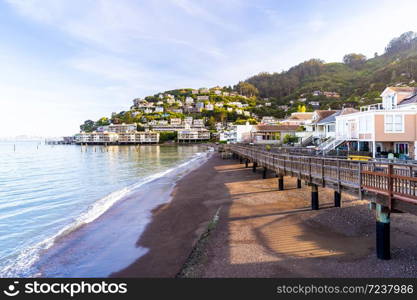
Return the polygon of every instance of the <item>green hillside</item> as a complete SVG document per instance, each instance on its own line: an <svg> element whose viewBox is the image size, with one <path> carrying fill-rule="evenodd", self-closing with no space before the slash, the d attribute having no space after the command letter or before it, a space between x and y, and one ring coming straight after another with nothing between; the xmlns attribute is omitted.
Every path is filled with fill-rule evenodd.
<svg viewBox="0 0 417 300"><path fill-rule="evenodd" d="M361 54L351 53L344 56L342 63L326 63L319 59L311 59L301 63L281 73L260 73L236 84L232 87L216 87L209 89L201 88L198 93L189 88L184 88L167 91L143 98L148 102L163 107L163 112L145 112L133 106L127 110L104 117L97 121L88 120L80 126L81 130L90 131L94 130L99 126L106 125L110 123L137 123L139 127L152 121L165 120L172 118L184 118L188 116L195 118L204 118L206 125L213 129L216 122L228 122L243 123L248 120L252 123L263 116L273 116L282 118L304 106L309 111L316 109L339 109L343 107L357 107L375 103L381 100L379 96L382 90L388 85L402 85L417 86L417 32L406 32L399 37L392 39L381 56L376 53L373 58L367 58ZM203 100L204 106L213 104L213 109L202 109L198 111L190 111L178 112L180 108L184 107L186 98L190 97L195 101L194 105L199 101L197 96L208 95L208 99ZM168 96L172 96L174 100L170 102ZM216 103L225 104L219 108ZM244 106L236 106L236 101Z"/></svg>
<svg viewBox="0 0 417 300"><path fill-rule="evenodd" d="M297 100L303 96L307 98L307 102L313 100L320 101L321 108L339 108L347 103L351 106L355 107L372 103L379 101L379 93L388 85L408 85L415 86L417 78L417 33L408 32L392 40L387 46L384 53L368 59L362 54L347 54L343 59L343 63L326 63L318 59L311 59L291 68L287 71L279 73L261 73L245 80L258 89L260 98L270 98L274 103L273 107L279 105L288 104L292 100ZM315 96L311 94L314 90L337 92L342 96L338 99L330 99L323 96Z"/></svg>

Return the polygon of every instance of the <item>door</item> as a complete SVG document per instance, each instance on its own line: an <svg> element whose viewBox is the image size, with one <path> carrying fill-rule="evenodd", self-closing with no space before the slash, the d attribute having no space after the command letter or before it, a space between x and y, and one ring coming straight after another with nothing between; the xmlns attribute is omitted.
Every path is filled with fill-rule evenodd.
<svg viewBox="0 0 417 300"><path fill-rule="evenodd" d="M348 137L351 139L357 139L358 137L358 128L356 120L349 120L348 123Z"/></svg>

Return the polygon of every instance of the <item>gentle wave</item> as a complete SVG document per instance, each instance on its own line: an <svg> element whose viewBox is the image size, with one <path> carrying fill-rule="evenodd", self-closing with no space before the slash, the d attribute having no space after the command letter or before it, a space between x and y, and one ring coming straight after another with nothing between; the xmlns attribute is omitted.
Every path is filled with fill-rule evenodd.
<svg viewBox="0 0 417 300"><path fill-rule="evenodd" d="M181 177L193 169L192 164L196 162L199 162L196 167L208 160L209 156L207 152L195 153L192 158L187 161L167 170L151 175L136 183L111 193L93 203L85 212L80 215L72 222L54 235L34 245L23 250L18 257L0 270L0 277L37 277L41 275L32 267L40 257L43 251L47 250L62 238L84 225L92 222L102 215L116 203L144 185L169 174L174 171L190 166L181 176Z"/></svg>

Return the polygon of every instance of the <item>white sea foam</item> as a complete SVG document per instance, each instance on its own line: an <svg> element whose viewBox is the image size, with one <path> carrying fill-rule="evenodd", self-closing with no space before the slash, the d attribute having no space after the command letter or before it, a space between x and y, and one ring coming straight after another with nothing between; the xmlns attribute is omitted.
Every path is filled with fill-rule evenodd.
<svg viewBox="0 0 417 300"><path fill-rule="evenodd" d="M201 152L195 154L192 158L181 164L169 169L149 176L136 183L109 194L93 203L85 212L80 215L72 222L63 228L53 236L49 237L34 245L23 250L16 259L12 261L0 270L0 277L36 277L40 275L38 270L33 267L40 257L41 253L53 246L56 241L79 228L81 226L92 222L102 215L116 203L133 192L137 190L144 185L167 175L172 172L177 171L181 177L202 164L207 161L211 154L207 152Z"/></svg>

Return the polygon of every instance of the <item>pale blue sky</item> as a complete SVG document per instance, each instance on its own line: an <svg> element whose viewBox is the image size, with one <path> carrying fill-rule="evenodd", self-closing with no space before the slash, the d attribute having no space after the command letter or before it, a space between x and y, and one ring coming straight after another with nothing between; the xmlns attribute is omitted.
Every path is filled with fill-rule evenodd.
<svg viewBox="0 0 417 300"><path fill-rule="evenodd" d="M377 52L381 53L390 39L406 31L417 31L416 5L414 0L380 1L350 1L204 0L0 0L0 137L24 134L56 136L77 133L80 123L87 119L95 120L112 112L128 109L133 98L142 97L173 88L190 87L194 88L221 85L230 85L262 71L281 71L310 58L320 58L326 61L340 61L345 53L360 52L370 56Z"/></svg>

